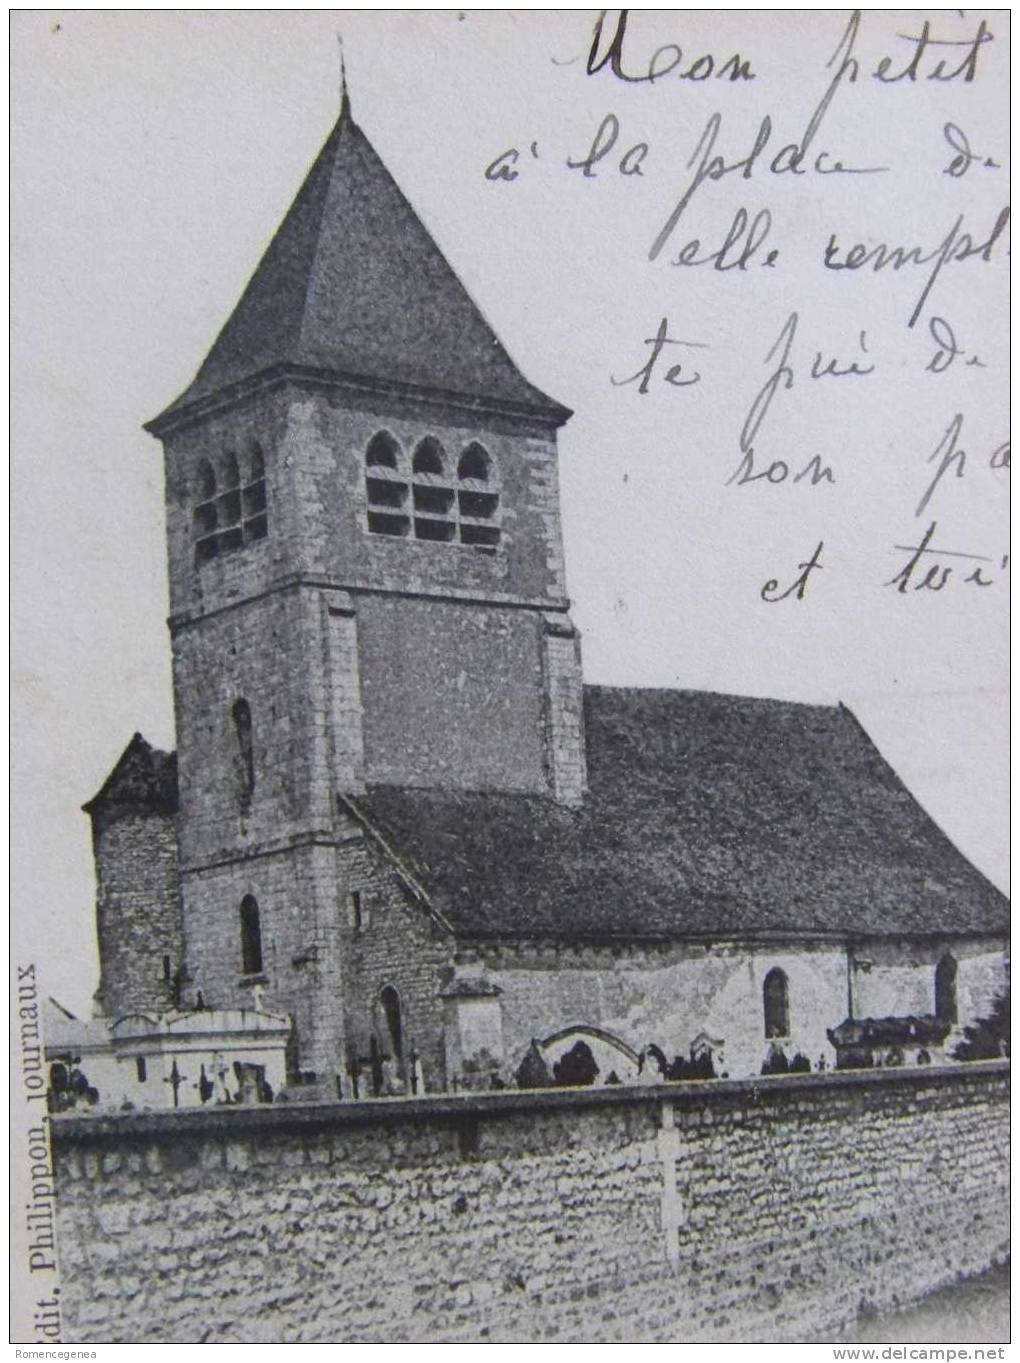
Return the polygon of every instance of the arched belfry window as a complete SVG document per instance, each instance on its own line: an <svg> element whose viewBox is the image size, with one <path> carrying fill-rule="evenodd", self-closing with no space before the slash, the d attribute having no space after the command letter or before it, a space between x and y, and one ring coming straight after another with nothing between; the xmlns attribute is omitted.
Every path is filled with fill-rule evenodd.
<svg viewBox="0 0 1020 1363"><path fill-rule="evenodd" d="M499 492L492 484L492 463L486 450L477 442L471 442L463 451L458 462L458 508L461 543L491 548L499 543L500 530L495 521L499 505Z"/></svg>
<svg viewBox="0 0 1020 1363"><path fill-rule="evenodd" d="M412 469L414 475L425 474L430 474L442 477L445 472L445 463L443 447L434 437L426 437L417 446L413 454Z"/></svg>
<svg viewBox="0 0 1020 1363"><path fill-rule="evenodd" d="M471 442L463 451L458 462L458 477L462 480L471 480L482 483L489 482L490 460L488 454L478 442Z"/></svg>
<svg viewBox="0 0 1020 1363"><path fill-rule="evenodd" d="M958 1019L957 990L957 964L953 956L947 953L938 962L935 973L935 1015L941 1020L955 1024Z"/></svg>
<svg viewBox="0 0 1020 1363"><path fill-rule="evenodd" d="M217 482L214 468L208 459L203 459L198 466L196 496L193 517L196 562L201 563L215 557L218 552L218 528L219 522L217 502Z"/></svg>
<svg viewBox="0 0 1020 1363"><path fill-rule="evenodd" d="M400 449L394 437L385 431L375 434L368 445L365 456L369 530L373 533L405 538L410 533L410 520L407 509L409 491L406 479L400 472Z"/></svg>
<svg viewBox="0 0 1020 1363"><path fill-rule="evenodd" d="M253 441L249 447L245 480L242 490L242 529L244 542L248 543L266 537L268 529L264 454L260 445Z"/></svg>
<svg viewBox="0 0 1020 1363"><path fill-rule="evenodd" d="M416 447L412 461L414 524L415 538L443 542L453 541L456 534L455 507L455 491L446 475L445 451L439 441L432 437L426 437Z"/></svg>
<svg viewBox="0 0 1020 1363"><path fill-rule="evenodd" d="M366 465L380 468L387 468L397 472L399 466L399 447L395 439L389 432L383 431L374 435L369 443L366 454Z"/></svg>
<svg viewBox="0 0 1020 1363"><path fill-rule="evenodd" d="M240 913L242 973L246 975L260 974L263 969L262 941L259 906L253 895L247 895L241 900Z"/></svg>
<svg viewBox="0 0 1020 1363"><path fill-rule="evenodd" d="M221 460L220 492L218 503L220 528L219 533L219 553L224 553L242 546L243 540L241 508L242 504L240 468L235 454L228 449Z"/></svg>
<svg viewBox="0 0 1020 1363"><path fill-rule="evenodd" d="M264 455L259 444L253 440L241 461L232 449L223 450L216 465L206 457L198 465L193 521L196 564L202 564L230 551L266 537L268 530Z"/></svg>
<svg viewBox="0 0 1020 1363"><path fill-rule="evenodd" d="M237 748L238 763L241 780L241 805L244 810L250 806L255 787L256 775L252 734L252 719L249 703L242 698L235 701L231 710Z"/></svg>
<svg viewBox="0 0 1020 1363"><path fill-rule="evenodd" d="M771 970L766 976L763 988L764 1026L766 1038L781 1038L789 1036L789 997L787 975L778 967Z"/></svg>

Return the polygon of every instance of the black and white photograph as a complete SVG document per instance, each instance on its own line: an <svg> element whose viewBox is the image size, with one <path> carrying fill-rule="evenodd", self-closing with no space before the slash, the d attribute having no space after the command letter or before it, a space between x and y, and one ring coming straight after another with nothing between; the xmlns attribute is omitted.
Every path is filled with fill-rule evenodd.
<svg viewBox="0 0 1020 1363"><path fill-rule="evenodd" d="M998 1359L1009 1340L1009 12L1004 10L165 10L11 11L11 976L12 1344L676 1344L750 1346L899 1344L973 1344Z"/></svg>

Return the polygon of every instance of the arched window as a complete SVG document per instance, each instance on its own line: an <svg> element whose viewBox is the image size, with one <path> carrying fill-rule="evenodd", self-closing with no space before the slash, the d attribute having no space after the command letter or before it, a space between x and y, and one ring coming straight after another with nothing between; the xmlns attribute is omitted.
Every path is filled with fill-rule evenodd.
<svg viewBox="0 0 1020 1363"><path fill-rule="evenodd" d="M215 472L209 460L203 458L198 467L196 498L193 514L196 563L202 563L216 556L218 552L218 510L216 501L217 485Z"/></svg>
<svg viewBox="0 0 1020 1363"><path fill-rule="evenodd" d="M430 474L442 476L445 471L444 451L439 441L430 436L423 439L416 448L413 456L412 469L414 474Z"/></svg>
<svg viewBox="0 0 1020 1363"><path fill-rule="evenodd" d="M241 804L243 809L248 809L255 788L256 774L252 737L252 722L250 706L243 698L235 701L232 707L232 717L235 731L241 780Z"/></svg>
<svg viewBox="0 0 1020 1363"><path fill-rule="evenodd" d="M458 505L461 543L485 547L494 547L500 540L500 529L494 522L499 504L499 492L490 487L491 461L485 449L477 442L472 442L463 450L458 463L458 475L460 482L458 493Z"/></svg>
<svg viewBox="0 0 1020 1363"><path fill-rule="evenodd" d="M478 442L471 442L463 451L458 462L458 477L462 480L471 480L479 482L487 482L489 478L490 462L488 454Z"/></svg>
<svg viewBox="0 0 1020 1363"><path fill-rule="evenodd" d="M208 459L202 459L199 464L198 469L197 487L198 499L202 501L208 501L216 497L217 489L217 482L214 468Z"/></svg>
<svg viewBox="0 0 1020 1363"><path fill-rule="evenodd" d="M388 984L380 992L379 1001L385 1021L393 1058L398 1064L402 1063L403 1053L403 1034L400 997L396 989Z"/></svg>
<svg viewBox="0 0 1020 1363"><path fill-rule="evenodd" d="M427 437L419 443L414 452L412 464L413 485L414 532L417 539L444 542L452 541L456 534L454 490L445 475L445 455L441 445L434 437Z"/></svg>
<svg viewBox="0 0 1020 1363"><path fill-rule="evenodd" d="M219 517L219 553L223 553L241 547L243 540L241 506L242 502L240 472L237 456L231 451L226 451L221 461L220 494L217 501Z"/></svg>
<svg viewBox="0 0 1020 1363"><path fill-rule="evenodd" d="M259 909L256 899L250 895L246 895L241 902L240 913L242 960L242 973L246 975L260 974L263 969L262 942Z"/></svg>
<svg viewBox="0 0 1020 1363"><path fill-rule="evenodd" d="M789 1004L787 975L780 969L775 967L765 977L763 991L765 1038L789 1037Z"/></svg>
<svg viewBox="0 0 1020 1363"><path fill-rule="evenodd" d="M393 436L384 431L374 435L368 445L365 456L368 527L372 533L405 538L410 533L410 519L407 513L408 484L400 472L399 447Z"/></svg>
<svg viewBox="0 0 1020 1363"><path fill-rule="evenodd" d="M366 464L370 466L388 468L396 471L399 466L399 448L395 439L389 432L382 431L373 436L367 448L366 455Z"/></svg>
<svg viewBox="0 0 1020 1363"><path fill-rule="evenodd" d="M253 441L249 448L245 483L242 490L242 525L243 539L246 544L266 537L268 529L264 456L258 441Z"/></svg>
<svg viewBox="0 0 1020 1363"><path fill-rule="evenodd" d="M956 988L957 974L957 964L952 955L947 953L938 962L935 973L935 1015L941 1020L955 1024L958 1019L957 992Z"/></svg>

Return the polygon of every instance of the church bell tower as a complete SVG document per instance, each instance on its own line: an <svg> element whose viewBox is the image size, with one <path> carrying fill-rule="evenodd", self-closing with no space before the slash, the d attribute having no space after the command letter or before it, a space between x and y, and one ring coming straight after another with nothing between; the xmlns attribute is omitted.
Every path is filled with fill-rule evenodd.
<svg viewBox="0 0 1020 1363"><path fill-rule="evenodd" d="M568 612L559 513L556 432L570 414L523 378L355 122L345 94L340 116L233 312L188 390L146 427L164 443L172 646L180 793L178 828L189 971L211 1006L242 1007L252 980L263 983L267 1003L294 1013L304 1066L332 1064L343 969L332 966L331 926L341 913L335 850L343 838L339 801L374 786L525 792L570 806L585 790L579 641Z"/></svg>

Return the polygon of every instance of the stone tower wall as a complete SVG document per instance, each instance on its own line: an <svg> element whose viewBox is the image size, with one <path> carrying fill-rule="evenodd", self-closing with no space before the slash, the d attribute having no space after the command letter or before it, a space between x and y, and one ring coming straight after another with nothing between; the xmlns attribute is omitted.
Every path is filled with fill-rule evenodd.
<svg viewBox="0 0 1020 1363"><path fill-rule="evenodd" d="M93 840L97 885L97 932L101 969L97 1005L103 1015L114 1018L135 1011L165 1011L173 1003L173 978L181 964L184 951L178 873L177 841L174 815L167 813L119 811L94 818Z"/></svg>

